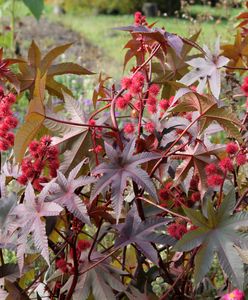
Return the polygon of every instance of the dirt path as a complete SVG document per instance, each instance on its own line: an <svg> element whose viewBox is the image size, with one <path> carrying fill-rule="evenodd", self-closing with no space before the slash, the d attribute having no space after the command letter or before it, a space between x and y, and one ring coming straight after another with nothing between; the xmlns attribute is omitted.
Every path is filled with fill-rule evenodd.
<svg viewBox="0 0 248 300"><path fill-rule="evenodd" d="M41 49L42 49L43 53L57 45L64 44L70 42L74 42L74 44L65 52L67 60L75 61L76 60L82 64L86 67L92 70L96 70L97 65L99 60L104 56L101 50L84 39L77 33L65 27L61 24L53 22L43 18L38 22L32 17L26 17L17 24L17 35L16 39L21 47L20 52L22 56L26 56L28 47L33 39L34 39Z"/></svg>

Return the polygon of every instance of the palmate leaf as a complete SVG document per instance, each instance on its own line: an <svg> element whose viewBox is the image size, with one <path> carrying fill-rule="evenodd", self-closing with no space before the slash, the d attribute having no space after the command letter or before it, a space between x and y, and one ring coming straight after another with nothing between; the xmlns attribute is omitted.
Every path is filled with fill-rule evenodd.
<svg viewBox="0 0 248 300"><path fill-rule="evenodd" d="M83 124L80 126L65 124L48 119L45 120L44 125L56 135L53 139L53 145L60 146L60 152L64 154L64 159L59 170L68 177L70 171L75 167L81 162L83 158L87 156L91 163L91 158L94 155L88 151L88 146L91 142L91 134L88 127L82 125L84 124L88 124L89 120L78 101L77 101L67 94L63 94L65 103L65 110L68 112L70 116L66 118L57 114L48 115L62 122L67 121L68 123L75 122L73 123ZM100 125L105 121L100 119L96 120L96 124Z"/></svg>
<svg viewBox="0 0 248 300"><path fill-rule="evenodd" d="M226 132L229 136L234 138L241 142L242 142L242 137L239 130L242 126L241 122L237 118L230 109L223 107L218 107L218 105L215 98L209 95L201 95L189 89L183 89L183 92L179 95L180 102L175 107L170 110L173 112L181 112L198 111L200 115L199 122L200 129L198 133L201 133L210 125L214 122L217 122ZM178 97L174 97L176 98L173 104L178 100Z"/></svg>
<svg viewBox="0 0 248 300"><path fill-rule="evenodd" d="M80 220L85 223L90 224L90 221L88 216L86 207L82 200L79 196L74 193L77 188L82 187L88 184L95 182L95 178L87 176L83 176L76 178L80 170L84 163L83 161L75 167L69 174L67 179L59 170L56 182L53 181L45 185L45 187L50 194L50 196L54 201L56 203L63 207L65 207Z"/></svg>
<svg viewBox="0 0 248 300"><path fill-rule="evenodd" d="M107 92L104 85L106 81L107 81L112 77L104 76L103 76L101 72L99 75L98 82L97 86L94 88L93 97L92 95L92 100L94 107L95 108L96 108L96 104L98 100L99 97L107 97Z"/></svg>
<svg viewBox="0 0 248 300"><path fill-rule="evenodd" d="M158 264L158 260L157 253L151 243L156 243L164 245L174 245L176 240L173 238L155 230L163 225L167 224L173 220L171 218L151 217L143 221L140 218L137 211L136 205L133 205L132 209L129 212L125 219L125 223L116 225L115 226L118 231L119 236L116 240L115 247L123 247L128 245L132 243L135 243L139 249L145 256L147 258L153 262L153 263Z"/></svg>
<svg viewBox="0 0 248 300"><path fill-rule="evenodd" d="M200 93L202 93L207 83L209 87L212 94L218 99L220 94L221 82L220 69L224 66L229 62L228 58L220 54L220 49L219 40L218 38L215 45L215 49L213 53L211 53L207 46L203 46L205 53L204 57L194 58L186 63L194 68L188 73L180 79L180 82L188 86L193 85L197 80L199 83L196 90Z"/></svg>
<svg viewBox="0 0 248 300"><path fill-rule="evenodd" d="M152 64L152 71L157 75L154 81L163 85L162 93L162 97L168 99L172 96L174 96L178 87L182 86L184 85L175 80L181 80L182 76L186 74L188 70L188 64L185 62L193 58L189 56L189 52L191 51L194 46L194 44L199 36L200 32L200 31L190 37L188 41L193 43L191 44L184 43L179 57L173 48L168 48L167 53L167 57L166 62L159 62L161 63L156 62ZM196 57L200 55L196 55L192 57Z"/></svg>
<svg viewBox="0 0 248 300"><path fill-rule="evenodd" d="M94 186L91 196L91 200L94 200L96 196L105 191L111 186L111 198L112 206L115 212L117 222L118 222L121 212L123 201L124 201L123 194L128 178L132 179L146 191L157 201L157 197L156 190L150 178L146 172L137 166L143 163L147 162L151 160L158 159L160 155L153 153L144 152L136 155L133 155L135 144L135 139L131 139L129 143L128 142L122 152L113 148L113 147L106 143L105 144L105 149L109 162L102 163L93 170L91 174L96 175L103 174L101 178L99 178L97 182Z"/></svg>
<svg viewBox="0 0 248 300"><path fill-rule="evenodd" d="M125 290L125 286L120 282L119 278L121 274L125 275L126 273L120 271L113 268L109 266L109 262L107 261L102 262L87 272L83 273L86 270L93 264L103 257L99 253L93 252L91 258L91 263L87 259L87 253L81 254L80 259L85 262L79 266L79 273L80 275L71 300L84 300L89 299L91 292L94 298L94 299L109 300L115 300L116 298L114 291L121 292ZM68 290L72 284L73 276L70 277L61 290L62 293Z"/></svg>
<svg viewBox="0 0 248 300"><path fill-rule="evenodd" d="M201 281L210 268L213 258L214 253L217 253L221 267L231 281L233 285L241 289L243 288L244 274L243 265L238 253L234 247L235 245L239 245L246 241L247 243L247 235L242 234L237 230L243 226L248 226L248 213L244 212L232 213L236 202L235 195L235 190L231 188L231 190L224 199L219 209L215 210L210 199L208 202L207 209L207 218L199 211L198 211L184 207L185 213L198 228L185 234L179 242L175 245L175 249L179 251L189 251L200 246L194 259L195 265L194 277L196 286Z"/></svg>
<svg viewBox="0 0 248 300"><path fill-rule="evenodd" d="M63 208L57 204L53 202L44 202L46 196L47 190L45 189L41 192L38 198L36 197L31 183L29 183L25 191L25 196L24 203L18 205L11 211L11 215L16 218L15 221L15 225L19 232L17 251L18 262L21 273L25 262L23 257L25 252L28 235L32 232L34 243L38 251L41 251L41 254L49 265L48 239L47 238L45 226L46 224L42 217L56 216L59 215Z"/></svg>
<svg viewBox="0 0 248 300"><path fill-rule="evenodd" d="M162 63L164 59L164 56L167 52L168 48L172 48L179 57L183 47L183 42L181 38L175 34L169 33L162 29L156 28L152 28L154 24L146 27L144 26L130 26L114 28L115 29L125 31L129 31L132 37L127 43L124 48L128 49L128 50L125 56L124 63L124 68L130 60L135 57L138 65L142 63L142 55L139 50L140 46L140 42L138 38L142 34L145 44L150 46L152 48L154 44L158 42L161 47L153 56L157 57Z"/></svg>
<svg viewBox="0 0 248 300"><path fill-rule="evenodd" d="M240 68L241 67L247 67L248 49L248 35L243 38L241 33L238 29L237 32L235 39L234 44L226 44L221 47L223 55L229 58L230 60L227 66ZM245 71L239 70L240 73L244 72Z"/></svg>
<svg viewBox="0 0 248 300"><path fill-rule="evenodd" d="M47 74L45 87L49 94L54 95L62 99L63 99L63 91L67 93L71 93L66 86L62 84L57 82L54 78L54 76L65 74L88 75L94 74L93 73L79 65L74 63L62 63L53 65L54 60L58 58L62 54L73 44L71 43L67 44L56 47L51 50L43 57L38 47L33 40L29 49L28 57L27 61L23 61L19 62L20 73L17 76L20 83L20 90L23 91L28 89L30 92L32 98L33 89L38 70L42 71L41 72L41 76Z"/></svg>
<svg viewBox="0 0 248 300"><path fill-rule="evenodd" d="M172 158L177 159L183 160L176 170L174 181L174 185L178 185L178 184L183 182L187 175L189 171L193 166L194 169L194 175L198 175L199 181L198 187L200 192L203 197L207 190L207 181L205 169L206 165L210 164L213 160L212 155L217 157L226 150L224 145L217 145L211 144L206 138L204 141L200 142L197 141L194 146L190 145L186 145L184 151L176 151Z"/></svg>
<svg viewBox="0 0 248 300"><path fill-rule="evenodd" d="M28 146L31 141L37 134L41 128L45 119L44 100L45 94L45 90L46 74L41 78L41 72L37 69L37 77L36 75L33 97L29 104L28 112L25 118L25 121L18 130L15 137L14 151L16 162L21 163L23 157Z"/></svg>

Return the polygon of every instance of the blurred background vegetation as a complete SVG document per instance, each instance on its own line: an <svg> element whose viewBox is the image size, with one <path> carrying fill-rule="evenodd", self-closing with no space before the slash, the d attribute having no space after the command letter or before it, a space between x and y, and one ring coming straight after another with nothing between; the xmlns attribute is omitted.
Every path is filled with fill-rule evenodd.
<svg viewBox="0 0 248 300"><path fill-rule="evenodd" d="M148 23L157 22L158 27L164 27L167 31L176 33L185 36L189 36L202 29L200 40L200 44L206 44L213 43L216 37L220 35L223 42L232 40L234 29L234 17L241 11L243 0L210 0L212 1L201 0L120 0L46 0L47 3L54 7L55 14L50 15L55 20L79 33L94 45L101 48L106 55L102 64L102 68L109 71L113 76L118 65L120 71L124 53L122 48L125 44L129 34L120 31L112 30L112 28L132 24L133 20L132 14L137 10L145 12L148 16ZM155 6L155 10L151 8L145 11L147 2ZM112 60L112 64L108 63Z"/></svg>
<svg viewBox="0 0 248 300"><path fill-rule="evenodd" d="M164 27L167 31L188 37L201 30L199 41L201 45L206 44L211 47L216 37L220 36L222 42L232 42L234 38L236 17L243 8L245 0L134 0L39 0L44 1L44 9L40 21L36 21L33 17L29 16L30 12L23 4L23 0L0 0L0 17L3 22L0 23L0 45L6 49L13 48L13 30L15 34L15 54L24 54L33 37L44 50L56 44L71 41L76 41L72 49L79 47L77 51L67 52L66 56L71 56L72 60L80 58L85 63L90 62L87 66L92 70L98 72L102 71L118 80L122 75L122 65L125 52L124 46L128 40L128 33L116 30L112 28L133 24L133 13L138 10L145 12L149 23L157 22L155 26ZM77 39L83 39L83 43L77 44ZM34 2L38 0L26 0ZM61 29L66 27L67 31ZM16 21L13 23L13 16ZM13 12L13 2L15 8Z"/></svg>

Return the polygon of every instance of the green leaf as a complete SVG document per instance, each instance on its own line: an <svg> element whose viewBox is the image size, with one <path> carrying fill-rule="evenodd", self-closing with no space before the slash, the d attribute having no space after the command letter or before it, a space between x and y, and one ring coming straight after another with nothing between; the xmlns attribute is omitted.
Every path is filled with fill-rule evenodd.
<svg viewBox="0 0 248 300"><path fill-rule="evenodd" d="M16 162L21 163L22 159L24 155L28 145L38 132L43 123L44 119L44 117L36 113L31 113L25 123L21 126L17 132L15 139L14 149L15 159L16 157Z"/></svg>
<svg viewBox="0 0 248 300"><path fill-rule="evenodd" d="M234 209L236 203L236 199L235 190L233 187L226 196L222 202L218 211L218 215L217 218L219 219L223 219L226 217L230 216Z"/></svg>
<svg viewBox="0 0 248 300"><path fill-rule="evenodd" d="M210 240L209 239L209 244L207 244L203 246L201 246L197 253L195 257L195 264L194 275L195 285L197 285L201 281L204 276L209 270L212 264L212 262L214 254L213 247Z"/></svg>
<svg viewBox="0 0 248 300"><path fill-rule="evenodd" d="M44 8L44 0L23 0L23 2L29 9L36 19L39 20L41 16L42 12Z"/></svg>
<svg viewBox="0 0 248 300"><path fill-rule="evenodd" d="M181 251L189 251L197 247L202 244L208 232L208 230L204 228L198 228L198 229L190 231L184 235L183 236L177 243L174 247L176 250Z"/></svg>
<svg viewBox="0 0 248 300"><path fill-rule="evenodd" d="M188 207L183 207L184 210L186 214L190 219L194 225L199 226L206 226L207 228L208 224L207 219L203 216L199 210L187 208Z"/></svg>
<svg viewBox="0 0 248 300"><path fill-rule="evenodd" d="M239 255L242 251L242 249L236 250L235 247L244 244L247 240L247 234L243 234L237 230L244 226L248 226L248 212L243 212L233 213L235 205L235 192L234 187L226 196L218 209L214 208L213 204L210 199L207 204L207 219L205 218L203 213L196 212L192 209L184 208L186 214L198 228L185 234L179 242L175 245L175 249L181 251L189 251L195 248L199 247L194 260L195 268L194 276L196 285L200 282L209 270L213 259L214 253L217 253L220 264L223 270L234 286L242 289L244 281L244 271L242 261Z"/></svg>

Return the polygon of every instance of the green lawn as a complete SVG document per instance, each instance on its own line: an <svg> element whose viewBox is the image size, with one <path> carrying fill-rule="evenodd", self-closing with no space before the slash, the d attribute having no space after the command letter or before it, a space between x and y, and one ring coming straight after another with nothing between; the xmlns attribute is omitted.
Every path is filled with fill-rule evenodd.
<svg viewBox="0 0 248 300"><path fill-rule="evenodd" d="M102 49L107 60L103 59L101 67L104 71L111 75L121 74L122 68L121 68L125 51L123 47L128 40L130 34L112 29L115 27L129 25L133 23L133 16L129 15L120 16L104 15L88 15L76 16L67 14L55 20L62 22L65 25L78 32L92 43ZM200 44L212 44L217 36L220 35L222 43L224 41L230 40L235 32L233 22L222 21L216 22L206 22L202 23L196 22L195 23L185 20L173 18L159 17L161 18L148 18L148 22L151 23L157 21L157 26L161 27L164 26L167 31L179 34L180 35L188 37L200 29L202 30L201 36L199 40Z"/></svg>
<svg viewBox="0 0 248 300"><path fill-rule="evenodd" d="M193 16L197 18L201 17L202 16L211 16L215 19L223 19L228 20L237 16L242 10L243 9L237 8L232 8L222 5L224 6L218 7L214 7L198 5L191 5L185 10L187 11Z"/></svg>

